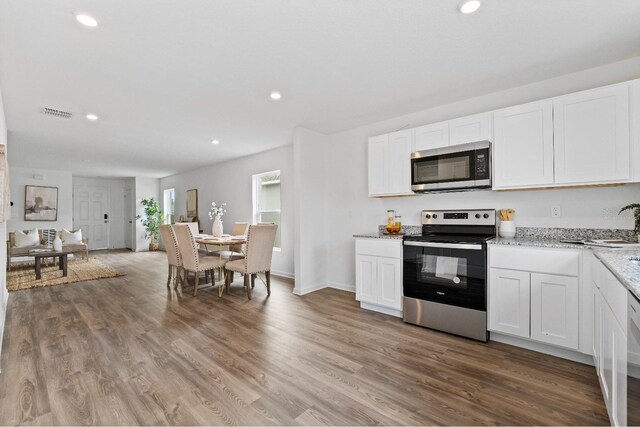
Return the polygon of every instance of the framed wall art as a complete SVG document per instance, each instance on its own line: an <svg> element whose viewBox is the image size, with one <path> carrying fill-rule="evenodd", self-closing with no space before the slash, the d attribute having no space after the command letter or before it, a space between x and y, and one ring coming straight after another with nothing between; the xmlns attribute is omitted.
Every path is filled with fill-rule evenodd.
<svg viewBox="0 0 640 427"><path fill-rule="evenodd" d="M56 187L35 186L27 185L25 188L25 213L24 217L25 221L57 221L58 203L58 188Z"/></svg>

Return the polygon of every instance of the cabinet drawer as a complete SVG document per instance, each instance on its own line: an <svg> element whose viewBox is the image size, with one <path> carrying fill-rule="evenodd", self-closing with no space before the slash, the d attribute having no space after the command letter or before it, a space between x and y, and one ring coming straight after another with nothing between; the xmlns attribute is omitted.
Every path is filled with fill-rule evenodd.
<svg viewBox="0 0 640 427"><path fill-rule="evenodd" d="M580 251L571 250L506 246L491 245L489 249L490 257L490 266L498 268L563 275L574 276L579 276Z"/></svg>
<svg viewBox="0 0 640 427"><path fill-rule="evenodd" d="M356 254L384 257L393 258L402 258L402 240L380 239L356 239Z"/></svg>
<svg viewBox="0 0 640 427"><path fill-rule="evenodd" d="M627 334L627 315L628 291L624 285L601 263L601 268L598 277L600 281L600 286L602 294L606 302L609 306L614 316L622 328L623 332Z"/></svg>

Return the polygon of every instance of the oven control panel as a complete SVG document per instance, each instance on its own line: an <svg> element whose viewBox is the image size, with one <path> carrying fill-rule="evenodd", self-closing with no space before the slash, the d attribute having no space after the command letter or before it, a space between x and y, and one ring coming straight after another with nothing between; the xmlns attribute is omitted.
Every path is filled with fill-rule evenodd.
<svg viewBox="0 0 640 427"><path fill-rule="evenodd" d="M422 224L427 225L489 225L494 226L496 223L496 211L494 210L482 209L484 210L460 210L456 211L432 210L423 210L421 216L422 220Z"/></svg>

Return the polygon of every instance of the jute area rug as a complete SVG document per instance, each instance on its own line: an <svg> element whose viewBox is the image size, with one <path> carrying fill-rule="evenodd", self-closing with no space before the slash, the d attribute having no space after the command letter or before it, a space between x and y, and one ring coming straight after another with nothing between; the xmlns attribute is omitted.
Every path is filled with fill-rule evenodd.
<svg viewBox="0 0 640 427"><path fill-rule="evenodd" d="M7 272L7 290L12 291L74 283L78 282L123 276L119 271L112 267L107 265L95 258L89 258L88 262L82 259L74 260L69 260L67 268L67 276L63 277L62 272L57 265L43 265L41 272L42 279L36 281L35 274L34 263L25 263L12 266L11 270Z"/></svg>

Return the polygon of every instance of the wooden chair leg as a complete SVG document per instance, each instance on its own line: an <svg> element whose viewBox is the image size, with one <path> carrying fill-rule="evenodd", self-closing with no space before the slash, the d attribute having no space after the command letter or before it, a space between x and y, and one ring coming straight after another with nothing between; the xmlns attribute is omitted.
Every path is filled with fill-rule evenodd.
<svg viewBox="0 0 640 427"><path fill-rule="evenodd" d="M210 271L209 269L209 273L211 280L212 287L213 286L215 286L215 269L211 269Z"/></svg>
<svg viewBox="0 0 640 427"><path fill-rule="evenodd" d="M244 285L248 299L251 300L251 290L249 281L250 279L250 275L245 273L244 276Z"/></svg>
<svg viewBox="0 0 640 427"><path fill-rule="evenodd" d="M225 289L228 293L230 285L231 281L231 271L227 271L225 279Z"/></svg>
<svg viewBox="0 0 640 427"><path fill-rule="evenodd" d="M255 284L256 274L251 274L251 289L254 289L255 288Z"/></svg>
<svg viewBox="0 0 640 427"><path fill-rule="evenodd" d="M170 289L170 286L172 278L173 269L172 265L169 264L168 267L167 287L168 288Z"/></svg>
<svg viewBox="0 0 640 427"><path fill-rule="evenodd" d="M196 296L197 294L199 282L200 276L199 272L196 272L195 275L195 280L194 291L193 296Z"/></svg>
<svg viewBox="0 0 640 427"><path fill-rule="evenodd" d="M266 283L268 295L269 296L271 295L270 282L270 271L266 271L265 273L266 279Z"/></svg>

